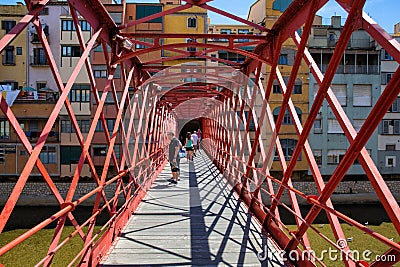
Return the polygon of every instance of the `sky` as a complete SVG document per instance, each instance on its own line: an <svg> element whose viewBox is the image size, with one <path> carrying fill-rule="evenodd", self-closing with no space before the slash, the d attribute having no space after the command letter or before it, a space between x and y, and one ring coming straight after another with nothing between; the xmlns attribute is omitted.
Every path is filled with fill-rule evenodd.
<svg viewBox="0 0 400 267"><path fill-rule="evenodd" d="M393 33L393 26L400 21L400 0L366 0L364 11L376 21L383 28L389 33ZM251 4L255 2L255 0L215 0L209 3L209 4L215 7L219 8L243 18L247 18L248 11ZM330 0L317 14L322 15L324 24L330 24L329 18L333 15L339 15L345 18L347 13L332 0ZM235 22L212 12L209 12L209 16L212 24L226 24L233 23ZM127 0L127 2L148 3L152 2L157 4L159 0ZM0 0L0 4L15 4L17 0ZM265 0L269 2L274 0Z"/></svg>

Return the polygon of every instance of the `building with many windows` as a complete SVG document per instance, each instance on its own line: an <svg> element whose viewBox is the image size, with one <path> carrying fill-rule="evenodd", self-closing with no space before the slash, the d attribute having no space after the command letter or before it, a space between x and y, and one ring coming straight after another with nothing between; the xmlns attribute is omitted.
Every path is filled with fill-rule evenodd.
<svg viewBox="0 0 400 267"><path fill-rule="evenodd" d="M386 175L393 174L400 174L400 95L393 103L382 121L378 131L379 131L378 140L378 161L377 165L381 173ZM385 90L386 86L392 78L394 72L398 69L399 65L388 52L383 49L381 51L381 93ZM397 41L400 41L400 37L396 37Z"/></svg>
<svg viewBox="0 0 400 267"><path fill-rule="evenodd" d="M360 130L380 94L381 88L380 61L380 49L365 30L361 29L352 33L348 46L335 74L331 87L335 95L357 132ZM331 175L343 157L349 146L349 142L327 102L325 101L315 122L309 138L310 144L322 175ZM342 29L341 16L333 16L330 25L322 25L322 17L317 17L314 22L308 44L309 50L321 71L325 73ZM378 155L377 150L378 134L376 130L365 146L374 162L377 162ZM319 87L313 76L310 74L309 88L310 109ZM346 174L351 175L361 175L366 174L357 160Z"/></svg>
<svg viewBox="0 0 400 267"><path fill-rule="evenodd" d="M26 29L21 34L17 36L13 42L1 53L0 76L0 85L7 85L11 86L11 90L16 90L26 86L26 75L27 71L26 66L27 66L26 57ZM26 13L26 7L19 2L17 5L0 5L0 21L1 25L0 34L0 39L13 28Z"/></svg>
<svg viewBox="0 0 400 267"><path fill-rule="evenodd" d="M266 1L258 0L250 8L248 15L248 20L271 29L272 26L289 5L291 1L285 0ZM303 124L306 120L308 116L309 105L308 98L308 84L309 70L306 62L302 60L295 82L291 97L300 120ZM292 118L286 109L280 132L280 140L286 162L290 160L298 140L298 136ZM279 70L287 86L290 74L295 58L297 48L292 40L289 39L283 43L280 56L278 60ZM276 79L275 79L269 101L271 110L276 121L281 108L283 98L282 91ZM294 178L299 178L306 173L308 167L307 160L303 151L296 164L293 175ZM262 71L261 79L265 88L269 78L270 66L266 66ZM276 154L270 172L279 171L282 167ZM254 30L254 34L260 34L259 30Z"/></svg>

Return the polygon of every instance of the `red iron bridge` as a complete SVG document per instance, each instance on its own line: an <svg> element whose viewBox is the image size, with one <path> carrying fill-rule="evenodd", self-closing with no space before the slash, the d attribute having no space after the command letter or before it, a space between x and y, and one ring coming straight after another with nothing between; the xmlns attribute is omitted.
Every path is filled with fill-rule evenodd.
<svg viewBox="0 0 400 267"><path fill-rule="evenodd" d="M400 72L398 68L357 133L330 86L353 32L362 28L399 63L400 45L363 11L365 0L335 0L349 14L324 75L306 47L316 13L328 0L294 0L270 28L247 20L215 7L212 0L185 0L183 4L146 17L117 25L100 0L67 0L82 54L67 82L63 81L40 17L49 0L26 0L27 13L0 41L1 53L32 23L45 54L51 76L57 84L59 95L49 117L35 144L31 143L5 98L0 95L0 107L29 156L0 215L0 234L8 222L32 171L36 168L59 204L58 211L1 248L0 255L5 255L53 222L57 222L47 253L36 266L49 266L56 255L75 236L81 240L82 248L66 266L266 266L330 266L314 252L314 245L308 237L313 231L326 246L337 250L344 266L392 266L400 261L400 244L388 237L371 230L367 225L335 209L331 196L354 162L358 160L397 233L400 234L400 208L365 146L400 91ZM259 35L129 32L129 28L197 6L259 30ZM62 196L39 156L63 106L67 111L82 151L66 196ZM324 182L308 140L312 127L325 99L350 145L328 180ZM167 158L169 141L166 133L173 130L178 137L184 125L194 119L200 122L202 133L201 148L192 162L181 159L181 179L176 186L167 181L171 176ZM88 133L83 134L68 96L81 71L88 73L93 100L97 104ZM294 84L302 61L306 63L319 86L306 120L301 123L292 100ZM366 260L356 257L352 243L347 241L341 221L364 233L371 248L379 244L385 247L386 260ZM292 177L298 158L303 152L318 195L308 195L292 185ZM90 151L98 121L103 125L108 147L102 170L96 169ZM280 140L286 109L290 114L298 138L290 160L286 161ZM91 50L102 45L107 67L107 76L105 85L97 84L90 58ZM297 49L288 81L284 81L278 63L283 43L292 41ZM76 193L84 163L89 166L96 188L79 197ZM106 96L111 94L116 112L116 124L110 133L104 115ZM218 61L216 66L185 64L170 66L155 64L187 58ZM81 224L75 217L74 210L90 198L94 198L91 215ZM281 88L282 100L279 114L272 114L269 102L273 87L276 83ZM245 56L243 63L210 57L210 52L223 50ZM328 218L331 234L325 234L312 224L320 213ZM174 57L165 53L158 60L140 61L140 55L160 50L175 52ZM90 39L85 42L79 21L80 17L89 22L92 32ZM113 81L118 67L123 84L119 99ZM294 218L295 226L289 227L282 220L281 210L286 210ZM280 175L272 176L269 169L275 156L281 167ZM114 148L117 135L122 136L121 156L117 158ZM204 42L208 38L223 38L229 40L223 45ZM61 237L67 223L72 224L75 230L66 238ZM300 211L299 199L312 206L306 213ZM165 43L167 39L191 38L191 42ZM104 225L98 225L99 215L108 217ZM111 178L108 174L111 165L118 171ZM114 193L110 198L104 191L111 187ZM245 50L241 46L254 46L253 52ZM261 79L263 67L267 72L267 79ZM147 46L135 51L135 44ZM282 201L287 196L289 203Z"/></svg>

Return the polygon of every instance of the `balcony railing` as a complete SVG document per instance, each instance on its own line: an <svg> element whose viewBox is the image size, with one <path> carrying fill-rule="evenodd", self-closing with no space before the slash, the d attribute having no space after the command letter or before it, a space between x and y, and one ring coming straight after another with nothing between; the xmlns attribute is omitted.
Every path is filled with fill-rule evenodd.
<svg viewBox="0 0 400 267"><path fill-rule="evenodd" d="M47 66L49 65L45 56L45 55L41 56L30 56L30 65L33 66Z"/></svg>
<svg viewBox="0 0 400 267"><path fill-rule="evenodd" d="M336 74L379 74L379 65L339 65L337 69ZM321 71L325 73L328 67L328 65L323 63Z"/></svg>
<svg viewBox="0 0 400 267"><path fill-rule="evenodd" d="M38 93L31 91L24 92L26 91L21 91L16 100L16 103L21 102L30 102L35 101L33 102L40 101L45 101L46 105L48 103L55 103L58 98L58 93L56 92L36 92Z"/></svg>

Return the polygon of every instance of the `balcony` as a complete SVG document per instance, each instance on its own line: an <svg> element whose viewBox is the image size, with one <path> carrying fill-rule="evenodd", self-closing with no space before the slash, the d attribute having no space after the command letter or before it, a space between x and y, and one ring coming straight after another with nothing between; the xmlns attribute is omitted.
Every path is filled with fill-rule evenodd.
<svg viewBox="0 0 400 267"><path fill-rule="evenodd" d="M28 139L33 142L36 142L40 136L42 132L40 131L25 131L25 133ZM57 131L50 131L48 136L46 140L46 142L58 142L60 141L59 136L59 132Z"/></svg>
<svg viewBox="0 0 400 267"><path fill-rule="evenodd" d="M336 74L379 74L379 65L339 65L337 69ZM328 67L327 63L322 65L321 67L320 65L322 73L325 73Z"/></svg>
<svg viewBox="0 0 400 267"><path fill-rule="evenodd" d="M31 43L34 44L39 44L41 43L38 35L35 28L32 28L31 35ZM50 42L49 37L49 26L46 24L42 24L43 32L44 32L48 42Z"/></svg>
<svg viewBox="0 0 400 267"><path fill-rule="evenodd" d="M30 102L35 102L33 103L41 102L47 104L56 102L58 98L58 92L47 92L25 91L21 91L16 100L15 103Z"/></svg>
<svg viewBox="0 0 400 267"><path fill-rule="evenodd" d="M41 55L37 56L30 56L30 65L33 66L47 66L49 65L45 56L46 55Z"/></svg>

